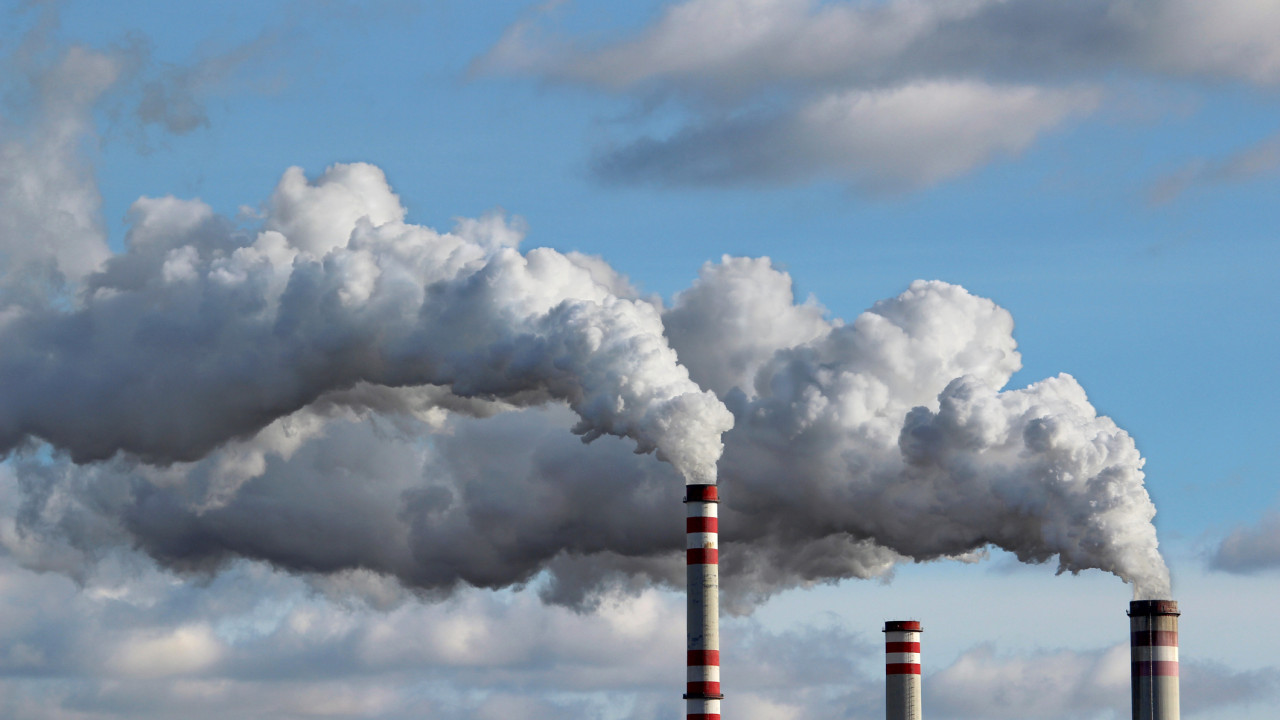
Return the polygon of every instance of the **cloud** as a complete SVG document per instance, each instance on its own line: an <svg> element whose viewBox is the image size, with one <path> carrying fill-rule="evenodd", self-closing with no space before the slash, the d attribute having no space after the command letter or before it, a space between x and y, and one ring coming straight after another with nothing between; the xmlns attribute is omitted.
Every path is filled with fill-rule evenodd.
<svg viewBox="0 0 1280 720"><path fill-rule="evenodd" d="M807 181L819 178L836 178L869 193L919 189L966 174L1000 156L1013 156L1028 148L1039 136L1075 116L1089 114L1101 100L1098 92L1087 89L1047 89L1028 86L993 86L971 82L931 82L870 91L850 90L821 96L783 116L728 118L685 129L665 140L643 139L597 157L593 167L597 176L608 181L643 181L687 185L724 185Z"/></svg>
<svg viewBox="0 0 1280 720"><path fill-rule="evenodd" d="M541 604L531 592L504 597L476 592L439 604L405 603L388 611L317 597L300 581L245 563L208 584L183 582L148 569L105 575L82 589L55 577L18 571L8 559L0 559L0 575L6 588L4 651L0 658L0 713L9 718L135 718L192 717L298 718L321 716L385 718L435 717L467 719L492 717L495 710L525 707L544 713L554 708L598 715L606 705L604 694L647 700L661 696L678 707L681 670L683 604L678 596L652 593L603 605L589 616Z"/></svg>
<svg viewBox="0 0 1280 720"><path fill-rule="evenodd" d="M1149 190L1148 195L1152 202L1160 204L1170 202L1192 188L1245 182L1261 176L1275 174L1280 168L1280 132L1221 159L1197 159L1157 180Z"/></svg>
<svg viewBox="0 0 1280 720"><path fill-rule="evenodd" d="M1181 663L1180 685L1182 690L1181 705L1184 713L1192 717L1203 715L1210 717L1217 717L1224 707L1257 705L1265 703L1273 704L1280 692L1280 671L1273 667L1258 668L1245 671L1236 671L1220 663L1192 661Z"/></svg>
<svg viewBox="0 0 1280 720"><path fill-rule="evenodd" d="M113 671L131 677L156 678L197 673L213 665L223 654L224 648L207 625L199 624L177 628L157 637L143 637L131 639L112 656L110 663Z"/></svg>
<svg viewBox="0 0 1280 720"><path fill-rule="evenodd" d="M78 46L62 50L51 63L29 65L20 48L0 65L0 70L14 71L19 88L12 91L35 96L25 118L14 115L0 119L0 318L6 314L4 308L43 302L73 286L103 263L109 254L99 215L101 198L93 177L91 163L83 152L85 138L93 135L91 113L97 102L117 81L124 68L121 58Z"/></svg>
<svg viewBox="0 0 1280 720"><path fill-rule="evenodd" d="M826 87L898 84L911 77L962 77L1078 79L1124 68L1154 73L1240 79L1265 85L1280 82L1280 12L1247 0L1230 0L1208 6L1189 0L1161 0L1140 5L1122 0L990 0L865 3L853 2L816 3L811 0L689 0L667 6L652 24L630 37L591 46L572 42L548 43L531 31L528 21L515 25L477 64L477 70L526 74L616 89L667 81L683 91L719 95L756 93L764 88L795 83Z"/></svg>
<svg viewBox="0 0 1280 720"><path fill-rule="evenodd" d="M991 644L980 646L961 655L952 665L926 677L930 701L929 713L949 718L1085 718L1110 711L1122 717L1128 709L1130 676L1129 649L1126 643L1104 650L1080 652L1068 650L1042 651L1024 655L999 655Z"/></svg>
<svg viewBox="0 0 1280 720"><path fill-rule="evenodd" d="M40 305L55 297L66 303L89 275L99 270L110 254L101 214L102 199L94 178L95 148L108 140L98 134L93 114L119 115L122 107L132 107L141 127L154 123L175 134L187 133L209 122L203 103L210 93L224 87L240 68L267 52L274 41L271 34L189 65L161 65L152 56L146 40L135 36L103 48L57 42L58 3L29 3L5 15L23 30L0 59L0 90L5 98L0 110L0 323L23 306ZM140 132L140 128L125 128L125 134Z"/></svg>
<svg viewBox="0 0 1280 720"><path fill-rule="evenodd" d="M0 582L7 588L0 618L0 715L17 720L194 718L296 719L325 716L397 720L428 716L454 720L482 720L507 711L534 718L569 712L575 716L654 720L680 712L684 671L683 596L659 591L609 596L590 614L541 603L534 587L506 593L465 591L443 602L406 601L376 609L357 598L317 594L302 580L255 563L240 563L207 583L184 580L147 567L112 566L81 588L56 575L31 573L0 556ZM883 647L877 625L859 631L815 621L770 628L756 618L726 618L723 624L723 675L734 712L746 718L804 717L819 720L873 720L883 717ZM945 719L1024 717L1058 720L1128 715L1128 649L1122 644L1110 648L1017 650L986 645L968 649L949 665L925 665L926 713ZM1277 673L1270 667L1243 672L1183 658L1183 712L1190 718L1273 700Z"/></svg>
<svg viewBox="0 0 1280 720"><path fill-rule="evenodd" d="M684 672L683 599L679 594L653 592L609 598L588 615L542 604L531 590L503 594L467 592L441 603L406 602L388 610L316 596L299 580L244 562L206 585L183 581L149 570L101 577L80 590L59 577L25 572L0 558L0 579L8 590L0 636L0 715L21 720L69 716L95 719L186 717L299 718L325 716L395 719L429 716L455 720L479 720L515 711L521 717L619 717L631 720L653 720L680 711ZM850 717L844 707L874 706L881 690L875 662L861 664L863 656L879 659L878 641L830 626L768 630L749 618L725 623L725 674L734 678L733 707L745 717L761 718L778 709L824 720ZM856 712L852 717L874 719L873 712Z"/></svg>
<svg viewBox="0 0 1280 720"><path fill-rule="evenodd" d="M175 135L184 135L211 124L205 104L210 95L226 91L245 68L260 62L273 52L281 41L283 32L279 30L269 30L248 41L224 51L209 54L185 65L166 65L141 84L141 96L135 107L135 116L144 124L154 124Z"/></svg>
<svg viewBox="0 0 1280 720"><path fill-rule="evenodd" d="M0 608L7 622L0 631L0 715L20 719L71 716L94 718L298 718L320 716L383 718L439 717L449 720L479 720L515 711L521 717L578 716L653 720L680 710L684 671L683 596L655 591L609 598L588 614L542 604L532 590L503 594L467 592L440 603L405 602L385 610L313 595L301 581L245 562L207 584L178 580L149 569L123 575L104 574L81 590L57 577L25 572L0 558L0 576L13 603ZM833 696L875 700L879 677L857 671L858 655L879 653L877 644L837 628L813 627L770 632L749 618L726 622L725 669L742 688L733 704L746 717L760 717L776 707L813 711L813 717L838 719Z"/></svg>
<svg viewBox="0 0 1280 720"><path fill-rule="evenodd" d="M1056 719L1130 716L1130 648L1125 643L1107 649L1089 650L1043 650L1026 653L999 653L993 645L981 645L962 654L952 665L924 677L930 715L957 720L972 718L1033 718ZM1274 699L1280 675L1274 668L1240 672L1215 663L1182 660L1181 665L1181 695L1183 712L1189 717L1222 712L1224 708L1253 705Z"/></svg>
<svg viewBox="0 0 1280 720"><path fill-rule="evenodd" d="M864 191L915 189L950 180L1029 146L1047 130L1091 114L1100 105L1106 85L1118 75L1137 75L1177 82L1223 80L1266 86L1280 84L1280 12L1267 5L1241 0L1208 4L1182 0L1135 3L1124 0L1008 0L852 2L815 3L810 0L690 0L666 6L651 24L628 36L592 43L543 31L553 14L518 21L485 55L473 62L472 73L526 76L631 96L655 106L654 98L670 98L682 112L678 127L663 139L639 136L597 151L593 166L598 176L609 181L674 184L791 183L831 177Z"/></svg>
<svg viewBox="0 0 1280 720"><path fill-rule="evenodd" d="M1252 573L1280 566L1280 511L1267 511L1255 526L1237 528L1221 541L1209 560L1209 568L1240 574Z"/></svg>

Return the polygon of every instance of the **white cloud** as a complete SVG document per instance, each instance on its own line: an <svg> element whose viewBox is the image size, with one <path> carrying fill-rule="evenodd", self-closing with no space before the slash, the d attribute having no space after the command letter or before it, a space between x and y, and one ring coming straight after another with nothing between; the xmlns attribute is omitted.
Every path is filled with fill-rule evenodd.
<svg viewBox="0 0 1280 720"><path fill-rule="evenodd" d="M1130 648L1126 642L1106 649L1088 650L1040 650L1018 653L998 652L992 645L982 645L962 654L953 664L925 677L928 701L925 713L950 720L1020 718L1065 720L1073 718L1124 718L1130 715ZM1241 671L1184 656L1181 665L1181 693L1183 714L1188 717L1216 717L1229 707L1235 711L1274 700L1280 675L1275 668Z"/></svg>
<svg viewBox="0 0 1280 720"><path fill-rule="evenodd" d="M144 720L179 716L196 720L233 717L255 720L330 717L397 720L428 716L448 720L480 720L501 712L529 713L520 717L615 717L621 720L654 720L679 713L684 679L684 600L681 594L655 591L613 596L589 614L541 603L534 588L502 593L466 591L445 602L409 600L386 612L356 600L319 597L303 581L258 564L242 563L208 582L182 580L147 567L106 569L82 589L58 576L24 571L0 556L0 715L17 720ZM726 707L747 718L802 717L818 720L874 720L883 717L883 649L877 618L858 618L856 632L828 619L811 618L771 628L750 617L725 619L722 626ZM1035 649L1037 644L1070 641L1071 628L1049 628L1038 640L1011 647L983 645L965 650L953 661L926 661L926 714L947 720L1017 717L1063 720L1127 715L1128 663L1124 617L1116 612L1116 646L1094 649ZM1267 703L1275 697L1277 672L1271 667L1238 670L1183 655L1184 716L1205 717ZM934 623L928 637L966 644L965 628Z"/></svg>
<svg viewBox="0 0 1280 720"><path fill-rule="evenodd" d="M1104 650L1082 652L1063 650L1001 656L991 645L980 646L964 654L950 666L926 677L930 699L929 714L949 718L1087 718L1110 710L1120 717L1128 709L1130 676L1129 647L1127 643Z"/></svg>
<svg viewBox="0 0 1280 720"><path fill-rule="evenodd" d="M635 138L598 152L594 167L609 181L712 184L793 182L832 176L862 189L913 189L949 180L1029 146L1047 129L1090 114L1100 105L1102 89L1118 75L1154 76L1158 81L1230 80L1270 87L1280 81L1280 12L1270 4L1241 0L1212 3L1182 0L1135 3L1128 0L893 0L873 3L800 0L690 0L666 6L648 26L628 36L595 44L548 36L530 19L517 24L474 66L475 71L524 75L631 95L649 104L654 97L674 97L685 112L679 128L665 139Z"/></svg>
<svg viewBox="0 0 1280 720"><path fill-rule="evenodd" d="M823 98L801 110L797 134L811 143L809 151L816 159L826 154L835 172L846 171L873 188L878 182L916 188L953 178L989 162L997 154L1013 155L1029 147L1044 131L1052 129L1071 116L1088 114L1099 104L1099 93L1091 90L1053 90L1028 86L996 87L971 82L910 84L889 91L848 92Z"/></svg>
<svg viewBox="0 0 1280 720"><path fill-rule="evenodd" d="M1280 7L1274 3L1249 0L1221 0L1207 4L1196 0L1165 0L1155 6L1143 37L1146 63L1152 70L1241 80L1262 85L1280 84Z"/></svg>
<svg viewBox="0 0 1280 720"><path fill-rule="evenodd" d="M222 657L224 649L221 643L215 638L211 628L204 624L197 624L179 627L156 637L131 637L125 640L109 661L107 672L140 678L155 678L194 674L208 669Z"/></svg>
<svg viewBox="0 0 1280 720"><path fill-rule="evenodd" d="M595 172L606 180L649 181L671 184L733 185L835 178L869 192L892 192L918 189L958 177L1000 158L1016 156L1044 134L1075 117L1090 114L1101 101L1101 93L1093 88L1054 89L1031 86L997 86L966 81L914 83L882 90L847 90L816 97L785 115L726 119L688 128L665 140L641 140L603 154L595 160Z"/></svg>
<svg viewBox="0 0 1280 720"><path fill-rule="evenodd" d="M482 71L524 73L618 89L660 81L710 95L747 91L785 83L836 85L900 82L912 76L956 77L978 73L992 77L1081 77L1126 67L1158 73L1234 78L1264 84L1280 81L1280 11L1268 3L1234 0L1207 4L1189 0L1160 0L1148 3L1113 0L891 0L887 2L816 2L812 0L688 0L667 6L651 24L630 37L593 45L551 41L532 32L528 21L515 25L476 65Z"/></svg>
<svg viewBox="0 0 1280 720"><path fill-rule="evenodd" d="M53 65L27 70L26 82L39 101L25 127L6 117L0 117L0 310L10 304L32 304L65 291L67 283L76 283L100 266L109 254L99 215L101 200L89 163L82 153L84 139L93 135L91 114L98 99L117 81L122 71L120 58L76 46L65 50ZM0 64L0 71L13 71L14 59Z"/></svg>

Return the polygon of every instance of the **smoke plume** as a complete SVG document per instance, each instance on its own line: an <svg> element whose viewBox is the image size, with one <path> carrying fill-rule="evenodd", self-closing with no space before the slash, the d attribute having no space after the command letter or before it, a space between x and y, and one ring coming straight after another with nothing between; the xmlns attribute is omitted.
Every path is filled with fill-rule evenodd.
<svg viewBox="0 0 1280 720"><path fill-rule="evenodd" d="M1139 595L1168 596L1168 578L1151 522L1155 511L1143 484L1142 460L1131 437L1092 407L1078 382L1064 374L1014 390L1000 390L1020 366L1008 311L947 283L917 281L898 297L880 302L848 324L822 321L820 307L792 302L789 278L764 260L727 259L704 268L698 282L664 315L670 336L695 381L719 392L738 421L725 438L723 532L727 548L746 540L755 550L739 556L740 571L760 578L755 587L875 573L899 556L921 560L963 555L991 544L1037 564L1057 556L1059 571L1107 570L1133 583ZM735 553L728 549L725 562L733 566Z"/></svg>
<svg viewBox="0 0 1280 720"><path fill-rule="evenodd" d="M154 465L199 459L230 439L243 438L335 391L349 390L361 382L393 387L436 385L459 397L531 404L564 400L581 416L575 431L589 439L606 433L631 437L642 452L655 451L693 481L713 481L723 433L733 421L719 401L693 384L664 338L658 310L648 303L618 296L608 286L615 278L594 279L599 266L544 248L522 254L513 247L520 235L498 218L469 223L446 235L402 222L403 211L379 169L368 165L335 165L311 185L297 169L287 172L273 196L263 231L243 236L201 202L145 198L134 204L127 252L112 258L87 281L81 306L70 312L54 308L26 311L9 320L0 357L0 449L10 450L28 438L43 439L79 463L107 459L122 451Z"/></svg>
<svg viewBox="0 0 1280 720"><path fill-rule="evenodd" d="M796 303L789 277L765 259L728 258L704 266L697 281L667 306L641 295L603 260L544 248L520 251L521 228L499 216L460 221L451 233L414 225L378 167L336 164L317 178L287 170L254 226L219 215L200 201L143 197L132 206L124 252L106 251L93 183L68 142L5 135L4 157L29 159L0 170L0 230L0 448L9 458L0 468L0 543L25 566L85 577L104 555L131 548L178 572L214 572L240 559L262 561L384 603L386 586L359 580L384 576L423 593L447 593L462 585L497 588L538 580L547 601L589 605L604 586L679 585L683 579L682 481L721 482L726 602L735 611L788 586L889 574L898 562L958 557L994 544L1029 562L1057 561L1060 571L1107 570L1132 583L1142 597L1169 594L1138 454L1131 436L1097 413L1076 381L1065 374L1018 389L1004 388L1020 364L1009 312L952 284L919 281L845 324L813 301ZM111 81L107 62L68 54L68 61L102 65L79 105L53 105L69 134L84 133L94 96ZM33 262L58 282L53 293L25 288Z"/></svg>

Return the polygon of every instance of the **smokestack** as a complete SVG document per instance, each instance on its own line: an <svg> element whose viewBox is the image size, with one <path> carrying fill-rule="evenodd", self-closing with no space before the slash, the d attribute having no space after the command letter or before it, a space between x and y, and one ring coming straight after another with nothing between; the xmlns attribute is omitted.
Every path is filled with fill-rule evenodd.
<svg viewBox="0 0 1280 720"><path fill-rule="evenodd" d="M1129 612L1131 633L1132 720L1180 720L1178 644L1178 603L1170 600L1131 601Z"/></svg>
<svg viewBox="0 0 1280 720"><path fill-rule="evenodd" d="M718 609L718 486L706 484L687 485L686 507L687 515L687 681L686 698L687 720L720 720L720 703L723 696L720 691Z"/></svg>
<svg viewBox="0 0 1280 720"><path fill-rule="evenodd" d="M920 638L923 627L919 621L887 621L884 625L886 661L886 720L922 720L922 711L920 675L921 671Z"/></svg>

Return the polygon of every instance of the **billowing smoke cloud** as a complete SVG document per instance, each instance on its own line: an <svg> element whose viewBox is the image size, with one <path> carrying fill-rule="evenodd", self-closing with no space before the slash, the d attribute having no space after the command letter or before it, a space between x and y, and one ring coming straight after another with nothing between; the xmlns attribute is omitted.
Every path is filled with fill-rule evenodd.
<svg viewBox="0 0 1280 720"><path fill-rule="evenodd" d="M763 260L730 259L706 267L692 290L680 296L666 317L672 341L697 382L720 392L737 419L720 468L726 487L725 535L729 543L743 536L761 549L742 561L764 588L771 584L867 574L892 562L883 549L918 560L961 555L994 543L1028 562L1043 562L1057 555L1060 572L1100 567L1133 583L1138 594L1168 595L1168 578L1151 521L1156 512L1143 485L1142 460L1130 436L1095 411L1076 380L1064 374L1017 390L1000 391L1020 365L1009 312L952 284L918 281L899 297L881 302L849 324L823 322L819 307L791 303L788 278ZM685 347L708 339L718 351L685 352ZM753 328L752 332L726 333L722 328Z"/></svg>
<svg viewBox="0 0 1280 720"><path fill-rule="evenodd" d="M795 303L790 278L765 259L728 258L704 267L698 280L665 310L645 300L601 260L544 249L519 252L520 230L498 216L462 222L449 234L410 224L380 170L370 165L338 165L313 181L290 169L271 197L260 229L243 230L197 201L142 199L133 207L127 248L86 280L78 307L25 309L0 328L0 433L25 495L15 528L0 538L26 565L83 575L107 548L129 545L180 571L212 571L242 557L321 577L371 571L428 592L525 584L545 572L544 598L574 605L591 602L604 586L681 583L680 475L702 482L721 476L726 598L734 611L795 584L887 575L900 561L959 557L994 544L1031 563L1057 559L1061 572L1100 568L1131 582L1140 596L1169 594L1138 453L1131 437L1095 411L1078 384L1066 374L1021 389L1001 390L1020 365L1008 311L955 285L922 281L845 324L813 302ZM37 439L66 454L30 452ZM568 430L598 441L583 447ZM635 451L656 450L665 465Z"/></svg>
<svg viewBox="0 0 1280 720"><path fill-rule="evenodd" d="M328 392L347 390L362 382L385 386L447 386L455 396L527 404L564 400L582 417L575 431L590 439L606 433L633 438L642 452L654 450L692 481L714 481L721 434L733 421L720 402L692 382L663 337L659 311L649 303L617 295L598 264L542 248L522 254L513 248L520 235L499 218L469 223L446 235L402 222L404 212L379 169L366 165L334 166L311 185L297 169L287 173L273 196L263 231L243 235L200 202L145 198L134 204L127 251L87 279L81 306L69 312L55 308L26 311L8 320L0 356L0 449L10 450L29 438L43 439L80 462L107 459L121 450L152 464L197 459L231 439L249 437L277 419L311 404Z"/></svg>

